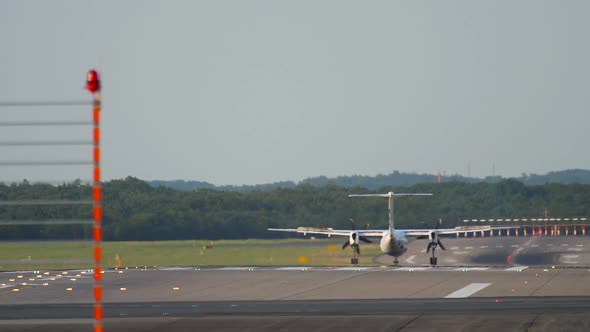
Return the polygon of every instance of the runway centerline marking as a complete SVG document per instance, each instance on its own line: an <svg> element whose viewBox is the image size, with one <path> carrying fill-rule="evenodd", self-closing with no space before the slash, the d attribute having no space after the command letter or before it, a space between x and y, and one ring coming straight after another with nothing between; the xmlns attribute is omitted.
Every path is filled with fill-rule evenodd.
<svg viewBox="0 0 590 332"><path fill-rule="evenodd" d="M505 246L501 245L496 245L496 248L502 248Z"/></svg>
<svg viewBox="0 0 590 332"><path fill-rule="evenodd" d="M466 247L463 248L465 249L472 249L474 248L470 246L466 246Z"/></svg>
<svg viewBox="0 0 590 332"><path fill-rule="evenodd" d="M481 249L484 249L489 247L486 245L480 246Z"/></svg>
<svg viewBox="0 0 590 332"><path fill-rule="evenodd" d="M444 297L447 298L465 298L470 296L477 292L478 292L487 287L491 285L491 283L472 283L467 286L460 289Z"/></svg>

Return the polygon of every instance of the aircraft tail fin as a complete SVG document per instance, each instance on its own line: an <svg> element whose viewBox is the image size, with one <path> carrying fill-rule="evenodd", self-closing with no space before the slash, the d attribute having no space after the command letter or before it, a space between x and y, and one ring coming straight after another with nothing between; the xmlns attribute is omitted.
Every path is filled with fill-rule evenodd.
<svg viewBox="0 0 590 332"><path fill-rule="evenodd" d="M388 198L388 213L389 231L392 235L395 228L394 227L394 198L398 197L409 196L432 196L432 193L398 193L391 192L384 194L352 194L348 197L383 197Z"/></svg>

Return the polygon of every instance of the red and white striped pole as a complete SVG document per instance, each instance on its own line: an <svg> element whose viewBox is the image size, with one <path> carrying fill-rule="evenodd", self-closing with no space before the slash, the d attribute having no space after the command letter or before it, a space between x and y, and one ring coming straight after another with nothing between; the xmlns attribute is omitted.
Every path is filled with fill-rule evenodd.
<svg viewBox="0 0 590 332"><path fill-rule="evenodd" d="M101 97L100 92L101 88L101 84L98 72L95 70L90 70L87 75L87 80L86 89L93 94L93 192L93 218L94 262L94 332L103 332L103 324L102 287L101 283L102 279L102 198L101 175L100 166L100 125Z"/></svg>

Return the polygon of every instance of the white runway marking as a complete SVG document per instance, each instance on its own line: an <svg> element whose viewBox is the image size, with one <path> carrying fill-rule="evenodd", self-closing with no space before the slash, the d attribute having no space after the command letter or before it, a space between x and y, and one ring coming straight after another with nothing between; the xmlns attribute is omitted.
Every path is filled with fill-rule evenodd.
<svg viewBox="0 0 590 332"><path fill-rule="evenodd" d="M581 244L578 244L575 246L579 247L583 247L585 245Z"/></svg>
<svg viewBox="0 0 590 332"><path fill-rule="evenodd" d="M473 249L473 247L469 246L465 247L463 248L465 249Z"/></svg>
<svg viewBox="0 0 590 332"><path fill-rule="evenodd" d="M567 244L561 244L561 246L570 246Z"/></svg>
<svg viewBox="0 0 590 332"><path fill-rule="evenodd" d="M456 250L460 248L458 246L454 246L449 249L451 250Z"/></svg>
<svg viewBox="0 0 590 332"><path fill-rule="evenodd" d="M228 271L246 271L253 268L247 267L224 267L222 268L218 268L215 270ZM293 267L289 269L294 269L297 267ZM279 268L279 270L282 269L284 268Z"/></svg>
<svg viewBox="0 0 590 332"><path fill-rule="evenodd" d="M423 271L433 269L430 267L402 267L394 269L394 271Z"/></svg>
<svg viewBox="0 0 590 332"><path fill-rule="evenodd" d="M464 255L464 254L468 254L468 252L466 251L454 251L453 254Z"/></svg>
<svg viewBox="0 0 590 332"><path fill-rule="evenodd" d="M512 245L511 246L511 247L516 248L520 247L519 246L519 245L514 244Z"/></svg>
<svg viewBox="0 0 590 332"><path fill-rule="evenodd" d="M309 267L280 267L282 268L277 268L277 270L288 271L295 271L308 270L311 268Z"/></svg>
<svg viewBox="0 0 590 332"><path fill-rule="evenodd" d="M9 288L11 288L15 286L13 285L6 285L4 286L0 286L0 289Z"/></svg>
<svg viewBox="0 0 590 332"><path fill-rule="evenodd" d="M579 252L584 250L580 248L569 248L566 250L570 251L574 251Z"/></svg>
<svg viewBox="0 0 590 332"><path fill-rule="evenodd" d="M193 270L193 268L191 267L161 267L163 268L158 268L158 270L163 271L180 271Z"/></svg>
<svg viewBox="0 0 590 332"><path fill-rule="evenodd" d="M415 256L416 255L413 255L409 257L406 260L407 262L411 264L415 264L414 260Z"/></svg>
<svg viewBox="0 0 590 332"><path fill-rule="evenodd" d="M464 268L455 268L454 271L484 271L489 269L489 267L468 267Z"/></svg>
<svg viewBox="0 0 590 332"><path fill-rule="evenodd" d="M562 263L569 264L576 264L578 263L577 259L576 261L571 260L579 257L579 255L569 254L567 255L562 255L560 259L561 264Z"/></svg>
<svg viewBox="0 0 590 332"><path fill-rule="evenodd" d="M496 248L502 248L505 246L501 245L496 245Z"/></svg>
<svg viewBox="0 0 590 332"><path fill-rule="evenodd" d="M503 271L521 271L528 268L528 266L513 266L515 267L508 268Z"/></svg>
<svg viewBox="0 0 590 332"><path fill-rule="evenodd" d="M534 244L532 245L530 246L532 247L537 247L540 245Z"/></svg>
<svg viewBox="0 0 590 332"><path fill-rule="evenodd" d="M368 270L372 270L372 268L370 267L339 267L341 268L336 268L332 270L339 271L353 271Z"/></svg>
<svg viewBox="0 0 590 332"><path fill-rule="evenodd" d="M479 247L482 249L488 248L488 246L486 245L482 246Z"/></svg>
<svg viewBox="0 0 590 332"><path fill-rule="evenodd" d="M464 298L468 297L477 292L491 285L491 283L471 283L471 284L448 295L444 297L447 298Z"/></svg>

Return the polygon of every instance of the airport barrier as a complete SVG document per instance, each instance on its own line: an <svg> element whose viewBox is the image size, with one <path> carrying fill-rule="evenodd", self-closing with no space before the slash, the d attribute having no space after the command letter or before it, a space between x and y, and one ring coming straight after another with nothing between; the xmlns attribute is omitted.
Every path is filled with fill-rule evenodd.
<svg viewBox="0 0 590 332"><path fill-rule="evenodd" d="M509 227L513 226L512 228L486 231L484 236L492 237L497 236L509 237L512 236L570 236L586 236L587 217L563 217L561 218L504 218L472 219L463 219L462 224L466 227L480 225L485 222L489 227ZM465 233L464 237L476 237L476 235Z"/></svg>

